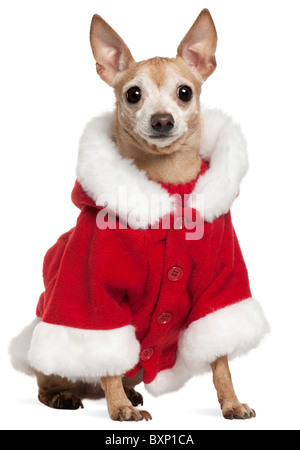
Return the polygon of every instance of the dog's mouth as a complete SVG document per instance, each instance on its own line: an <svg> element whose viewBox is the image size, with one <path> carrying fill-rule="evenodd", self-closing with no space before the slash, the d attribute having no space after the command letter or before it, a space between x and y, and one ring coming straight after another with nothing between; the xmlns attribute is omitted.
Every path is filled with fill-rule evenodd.
<svg viewBox="0 0 300 450"><path fill-rule="evenodd" d="M148 138L151 139L161 139L172 138L172 135L168 134L159 134L155 135L149 135Z"/></svg>
<svg viewBox="0 0 300 450"><path fill-rule="evenodd" d="M168 146L178 139L179 137L177 133L156 133L154 134L148 134L148 135L144 137L150 144L156 142L155 146L156 145L159 145L157 146L162 147Z"/></svg>
<svg viewBox="0 0 300 450"><path fill-rule="evenodd" d="M173 152L172 148L173 144L183 135L176 129L172 130L172 132L153 132L153 130L147 130L135 129L134 131L136 135L148 144L147 148L150 153L162 154L167 153L171 153Z"/></svg>
<svg viewBox="0 0 300 450"><path fill-rule="evenodd" d="M150 138L150 135L147 140L146 138L147 147L146 145L147 152L148 152L155 155L169 155L173 153L178 150L178 147L174 144L176 143L176 139L171 139L170 140L171 136L155 136L155 138L151 136Z"/></svg>
<svg viewBox="0 0 300 450"><path fill-rule="evenodd" d="M177 140L178 139L176 136L168 134L159 134L155 135L149 135L147 139L146 140L148 143L148 150L152 153L160 155L170 154L174 152L175 149L173 145Z"/></svg>

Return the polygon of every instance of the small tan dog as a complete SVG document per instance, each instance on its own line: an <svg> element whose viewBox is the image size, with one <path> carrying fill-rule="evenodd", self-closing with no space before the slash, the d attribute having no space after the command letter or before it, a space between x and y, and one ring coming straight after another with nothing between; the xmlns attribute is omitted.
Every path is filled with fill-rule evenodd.
<svg viewBox="0 0 300 450"><path fill-rule="evenodd" d="M199 144L201 136L200 99L202 84L216 69L215 55L217 44L217 34L210 12L204 9L178 47L177 58L155 58L140 62L135 62L128 47L116 32L98 15L94 15L91 26L91 43L98 75L114 89L116 97L116 107L114 125L114 134L117 146L124 157L133 159L138 168L145 171L149 179L168 184L183 184L195 179L200 172L201 162L199 151ZM240 404L233 387L227 357L225 356L212 363L213 378L224 417L231 419L235 418L242 419L255 417L255 411L246 404ZM121 377L108 377L100 380L104 389L111 418L124 420L150 418L149 413L139 410L132 406L123 389ZM181 85L178 89L178 79L186 81Z"/></svg>
<svg viewBox="0 0 300 450"><path fill-rule="evenodd" d="M199 148L203 131L201 116L200 97L203 82L215 71L216 62L217 33L209 11L204 9L180 44L176 58L155 58L140 62L135 62L127 46L114 30L98 15L94 15L91 26L91 44L99 76L115 90L116 102L113 125L113 138L119 152L125 160L131 160L139 172L134 172L136 178L140 178L143 171L151 182L150 188L159 183L167 185L186 185L199 177L202 164ZM126 354L123 375L137 363L141 354L141 366L155 357L155 348L145 348L141 353L131 329L121 324L111 331L88 331L83 330L79 336L77 330L64 328L43 316L43 322L35 323L33 335L26 339L31 342L29 358L38 380L40 401L53 408L77 409L82 406L81 399L106 397L110 418L121 421L151 419L151 414L136 407L143 402L141 395L134 391L134 387L143 380L144 368L140 369L132 376L121 376L114 364L120 365L124 354L120 351L114 356L114 342L122 346L122 332L130 341L135 355L126 368ZM187 366L193 371L198 352L212 370L213 378L223 415L227 419L246 419L255 417L255 411L247 405L240 403L233 388L227 354L235 356L257 346L268 327L259 307L246 288L246 293L230 303L214 307L191 320L179 343L180 359L167 364L167 358L160 357L161 371L158 375L165 385L165 392L174 384L174 389L188 379ZM112 369L104 371L119 374L115 376L101 376L97 370L97 354L94 369L89 369L94 358L89 359L88 372L78 375L83 370L79 363L72 372L66 363L65 373L59 369L68 357L68 346L64 357L58 358L65 342L75 342L72 355L71 366L85 336L91 336L92 343L98 339L98 334L110 347ZM246 170L247 163L242 159L240 173L236 178L231 168L237 165L234 155L228 165L224 159L218 167L215 156L210 158L211 171L220 166L230 167L230 180L222 187L217 187L218 177L212 189L225 205L224 209L213 207L219 211L207 218L207 223L227 213L239 190L239 182ZM183 275L180 268L174 267L168 274L169 291L173 289ZM171 321L172 313L161 311L153 326L162 330ZM220 117L212 121L212 132L207 134L215 146L221 132L217 129ZM53 358L62 362L50 366L51 343L58 330L60 335ZM232 180L239 179L227 201L221 197ZM87 351L97 352L97 345L89 345L84 352L78 352L84 366ZM185 328L185 322L174 328L178 336ZM240 148L244 143L234 129L233 133ZM243 261L235 243L235 260ZM222 137L231 126L226 118ZM191 303L188 297L188 305L185 313L187 322ZM85 191L92 197L93 193L86 183ZM224 282L231 284L232 270ZM99 359L108 357L105 347ZM220 285L214 294L217 298L222 290ZM202 361L196 369L195 374L202 371ZM211 282L204 290L204 295L213 286ZM98 384L89 381L90 377L97 379L98 372ZM104 168L111 154L103 159ZM212 317L217 319L212 328L210 321ZM96 154L96 146L92 144L92 155ZM205 177L205 187L210 186L209 179ZM125 339L124 352L130 347ZM231 290L237 294L239 285ZM172 314L175 320L177 305ZM226 264L221 264L220 274ZM243 274L245 285L249 282ZM171 340L165 347L171 348ZM63 240L71 238L69 233ZM207 232L212 229L208 223ZM196 247L190 246L190 253ZM120 165L128 163L120 160ZM91 164L90 176L94 168ZM143 177L142 183L147 184Z"/></svg>

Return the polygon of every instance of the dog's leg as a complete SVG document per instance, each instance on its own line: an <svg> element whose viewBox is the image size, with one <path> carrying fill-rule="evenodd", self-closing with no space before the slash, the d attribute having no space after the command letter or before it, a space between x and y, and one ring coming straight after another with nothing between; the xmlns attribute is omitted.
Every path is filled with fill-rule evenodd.
<svg viewBox="0 0 300 450"><path fill-rule="evenodd" d="M225 419L248 419L256 416L255 411L250 408L247 404L241 404L238 399L235 393L229 368L227 355L216 360L211 366L213 373L213 379L215 387L217 391L218 399L221 406L222 412Z"/></svg>
<svg viewBox="0 0 300 450"><path fill-rule="evenodd" d="M39 389L38 396L40 402L52 408L59 409L66 409L75 410L83 407L82 400L84 387L82 383L73 383L66 379L55 375L47 376L40 372L36 372L36 376Z"/></svg>
<svg viewBox="0 0 300 450"><path fill-rule="evenodd" d="M80 382L72 382L65 378L54 375L47 376L40 372L36 372L36 376L39 389L38 397L41 402L47 406L57 409L75 409L83 408L82 399L89 399L93 400L105 398L105 394L100 383L96 384Z"/></svg>
<svg viewBox="0 0 300 450"><path fill-rule="evenodd" d="M133 406L131 402L128 398L124 390L121 376L117 376L113 377L105 377L101 378L101 384L106 396L107 403L108 409L109 414L112 420L129 421L133 420L138 421L144 419L147 421L152 419L151 415L147 411L143 411L138 409Z"/></svg>

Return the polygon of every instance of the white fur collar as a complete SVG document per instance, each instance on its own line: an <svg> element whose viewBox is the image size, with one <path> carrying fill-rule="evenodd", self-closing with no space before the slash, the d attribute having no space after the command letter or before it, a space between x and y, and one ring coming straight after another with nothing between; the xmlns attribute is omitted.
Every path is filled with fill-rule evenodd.
<svg viewBox="0 0 300 450"><path fill-rule="evenodd" d="M106 113L99 117L92 119L87 126L80 141L77 169L77 178L86 193L93 199L97 206L105 206L116 214L132 228L147 228L154 225L164 216L174 211L174 200L161 185L148 179L144 171L140 171L131 160L122 157L112 139L113 113ZM201 157L206 161L210 161L210 168L198 181L193 192L189 198L189 206L197 209L207 222L211 222L215 219L228 212L239 192L240 184L248 169L248 161L246 143L238 125L222 112L217 110L202 108L203 120L203 133L199 146Z"/></svg>

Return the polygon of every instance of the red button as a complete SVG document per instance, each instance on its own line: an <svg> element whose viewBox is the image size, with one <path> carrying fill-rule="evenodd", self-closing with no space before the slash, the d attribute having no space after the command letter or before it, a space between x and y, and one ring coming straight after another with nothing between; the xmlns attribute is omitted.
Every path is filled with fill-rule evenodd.
<svg viewBox="0 0 300 450"><path fill-rule="evenodd" d="M148 361L153 355L153 349L151 348L145 348L147 349L143 349L141 353L140 358L143 361Z"/></svg>
<svg viewBox="0 0 300 450"><path fill-rule="evenodd" d="M157 322L158 324L163 325L167 324L171 319L171 317L172 317L170 313L162 313L164 314L160 314L162 315L158 317Z"/></svg>
<svg viewBox="0 0 300 450"><path fill-rule="evenodd" d="M175 266L171 268L168 273L168 277L170 281L178 281L182 278L183 274L182 268Z"/></svg>

